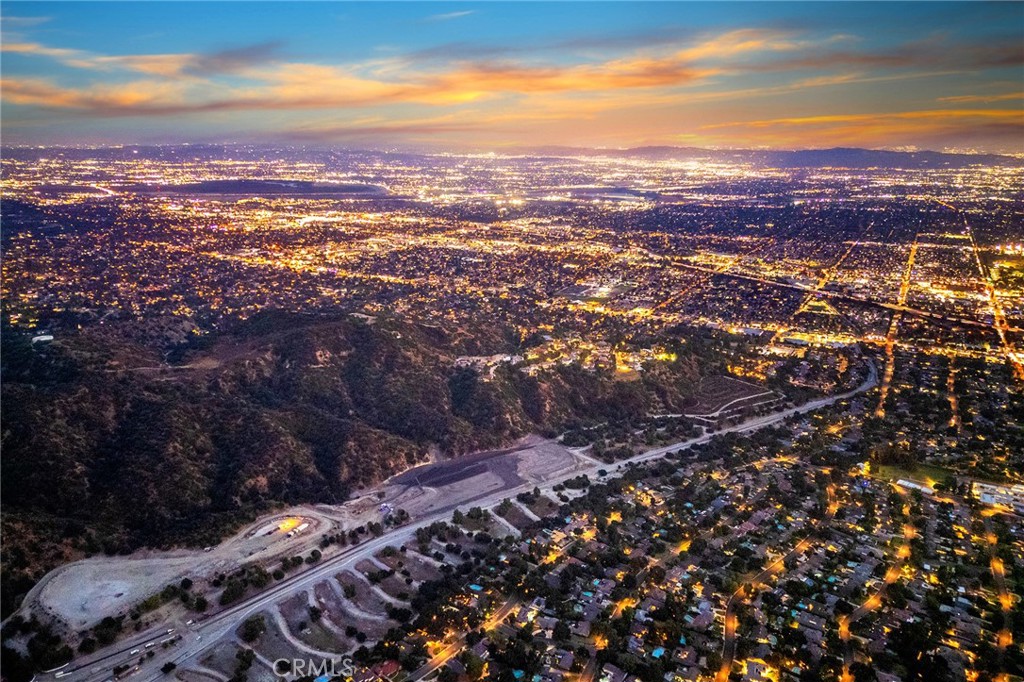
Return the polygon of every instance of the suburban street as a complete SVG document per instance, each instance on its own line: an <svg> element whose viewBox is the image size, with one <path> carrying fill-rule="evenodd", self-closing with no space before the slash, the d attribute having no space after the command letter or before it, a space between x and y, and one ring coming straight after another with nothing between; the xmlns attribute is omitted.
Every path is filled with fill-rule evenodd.
<svg viewBox="0 0 1024 682"><path fill-rule="evenodd" d="M445 646L433 656L422 666L411 674L409 679L414 681L422 679L436 671L461 652L465 644L465 633L460 633L453 641ZM481 629L486 631L497 626L503 622L507 616L520 606L521 602L514 598L508 600L495 610L482 625Z"/></svg>
<svg viewBox="0 0 1024 682"><path fill-rule="evenodd" d="M734 611L737 600L743 601L748 597L746 593L749 587L751 594L757 589L760 582L783 567L788 559L802 554L812 543L815 535L822 526L826 526L831 522L840 507L835 499L835 489L830 484L827 490L829 502L825 516L814 524L808 533L801 538L793 548L754 576L750 581L743 584L730 596L724 617L724 635L721 665L716 675L716 682L728 682L736 650L736 637L738 625L738 619Z"/></svg>

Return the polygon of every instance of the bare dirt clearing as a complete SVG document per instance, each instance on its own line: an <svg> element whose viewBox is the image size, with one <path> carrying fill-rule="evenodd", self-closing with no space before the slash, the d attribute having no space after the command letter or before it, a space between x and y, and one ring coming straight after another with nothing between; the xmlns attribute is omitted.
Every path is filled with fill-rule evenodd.
<svg viewBox="0 0 1024 682"><path fill-rule="evenodd" d="M125 613L145 599L186 576L197 582L207 580L222 572L229 573L246 564L259 563L269 566L281 558L307 552L321 535L336 530L348 530L381 518L380 504L385 503L405 510L414 519L443 514L522 485L537 484L591 465L591 461L551 440L529 435L510 448L482 452L414 467L341 506L309 505L277 512L257 520L217 546L204 550L142 551L127 557L96 557L65 565L45 576L24 601L27 608L49 614L76 631L86 628L109 616ZM379 587L394 596L410 590L396 578ZM488 530L503 535L507 529L490 524Z"/></svg>
<svg viewBox="0 0 1024 682"><path fill-rule="evenodd" d="M94 557L62 566L46 576L26 598L25 604L30 607L38 606L45 612L61 620L71 629L82 629L90 626L107 616L126 612L143 600L187 576L194 581L207 579L219 572L231 572L244 563L270 559L304 550L317 532L325 530L335 524L333 520L306 508L299 508L287 513L276 513L247 526L230 538L210 550L176 550L164 552L145 550L123 557ZM303 524L308 524L301 532L297 530Z"/></svg>
<svg viewBox="0 0 1024 682"><path fill-rule="evenodd" d="M114 613L133 606L152 594L158 592L196 564L193 558L148 560L108 559L84 560L60 569L50 576L37 595L45 610L74 628L84 628L100 620L104 615Z"/></svg>

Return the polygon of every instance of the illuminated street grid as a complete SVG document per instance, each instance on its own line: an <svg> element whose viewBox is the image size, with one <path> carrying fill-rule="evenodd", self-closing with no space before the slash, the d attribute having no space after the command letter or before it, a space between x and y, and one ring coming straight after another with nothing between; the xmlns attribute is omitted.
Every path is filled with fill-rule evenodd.
<svg viewBox="0 0 1024 682"><path fill-rule="evenodd" d="M514 362L530 373L563 361L635 372L670 353L642 340L684 325L742 341L727 370L734 377L830 392L851 388L850 363L874 359L880 386L815 414L747 435L730 434L644 465L603 470L598 479L573 480L421 529L400 549L391 547L265 612L265 631L252 642L251 679L273 680L268 660L297 651L353 652L366 669L400 660L406 679L494 676L498 680L617 682L669 680L897 679L915 669L934 679L1003 680L1021 672L1019 600L1024 539L1021 517L972 497L972 477L1019 482L1024 468L1020 421L1024 287L1021 233L1024 172L1006 168L912 170L786 169L694 162L274 151L240 148L217 152L179 147L92 155L89 150L20 150L2 161L4 199L37 207L7 219L3 269L5 314L16 328L60 337L78 328L123 330L173 316L194 336L266 309L403 315L450 328L485 318L544 338L525 355L461 358L481 369ZM174 191L173 185L211 179L264 179L373 184L388 194L233 196ZM195 674L228 680L248 645L235 637L205 652Z"/></svg>

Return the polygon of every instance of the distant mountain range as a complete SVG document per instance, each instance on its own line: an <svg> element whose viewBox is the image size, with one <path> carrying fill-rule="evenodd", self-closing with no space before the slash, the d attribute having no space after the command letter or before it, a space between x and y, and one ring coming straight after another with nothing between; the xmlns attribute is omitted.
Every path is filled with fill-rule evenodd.
<svg viewBox="0 0 1024 682"><path fill-rule="evenodd" d="M780 168L823 168L830 167L860 169L873 168L961 168L978 165L1024 167L1024 158L994 154L964 154L929 151L898 151L840 147L825 149L791 150L710 149L693 147L651 146L620 149L597 149L570 147L548 146L539 148L522 149L516 153L564 157L606 157L657 160L700 160L727 163L743 163Z"/></svg>
<svg viewBox="0 0 1024 682"><path fill-rule="evenodd" d="M983 153L951 153L931 151L897 151L842 147L800 150L712 149L694 147L652 146L619 149L558 146L506 148L501 154L535 157L613 157L617 158L742 163L775 168L898 168L913 169L946 168L952 169L983 166L1024 167L1024 157ZM30 160L51 155L56 149L64 159L99 159L126 160L144 158L166 161L191 161L229 156L237 159L282 158L336 162L350 156L397 158L421 158L438 154L438 149L376 150L309 146L234 144L129 145L113 147L3 147L3 154L7 159Z"/></svg>

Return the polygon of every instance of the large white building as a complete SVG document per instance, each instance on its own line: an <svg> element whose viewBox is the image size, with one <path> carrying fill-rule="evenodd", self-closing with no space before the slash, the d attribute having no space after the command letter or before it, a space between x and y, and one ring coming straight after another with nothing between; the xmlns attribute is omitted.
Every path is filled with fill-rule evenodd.
<svg viewBox="0 0 1024 682"><path fill-rule="evenodd" d="M935 489L929 486L904 479L899 479L896 484L907 489L917 490L926 495L934 495Z"/></svg>
<svg viewBox="0 0 1024 682"><path fill-rule="evenodd" d="M1000 484L986 483L975 481L972 487L973 493L982 503L1009 508L1019 514L1024 514L1024 484Z"/></svg>

